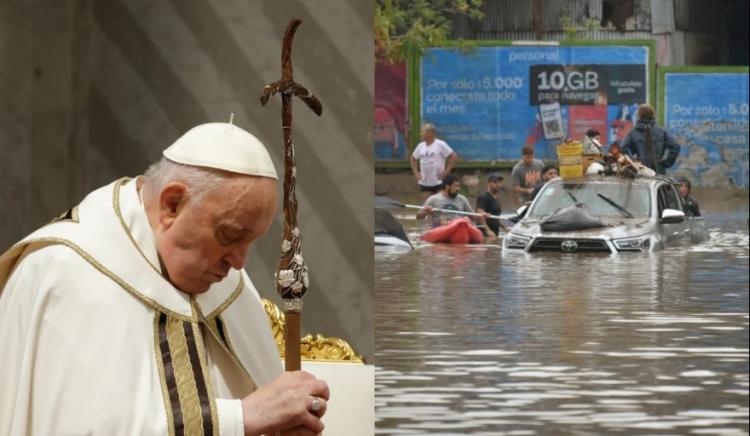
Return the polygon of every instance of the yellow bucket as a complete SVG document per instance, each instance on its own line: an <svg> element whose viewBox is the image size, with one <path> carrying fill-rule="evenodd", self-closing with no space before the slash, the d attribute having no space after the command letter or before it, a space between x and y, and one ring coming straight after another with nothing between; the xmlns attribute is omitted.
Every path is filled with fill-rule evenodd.
<svg viewBox="0 0 750 436"><path fill-rule="evenodd" d="M559 164L559 171L560 175L563 179L581 177L583 176L583 143L576 141L567 141L558 145L557 146L557 153Z"/></svg>

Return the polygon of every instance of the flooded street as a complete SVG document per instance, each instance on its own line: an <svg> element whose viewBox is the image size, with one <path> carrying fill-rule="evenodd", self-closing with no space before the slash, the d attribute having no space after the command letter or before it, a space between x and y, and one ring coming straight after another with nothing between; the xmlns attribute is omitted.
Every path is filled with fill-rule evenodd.
<svg viewBox="0 0 750 436"><path fill-rule="evenodd" d="M376 417L377 434L595 435L604 434L748 434L748 211L733 212L706 216L711 239L704 244L652 253L613 255L503 252L498 246L445 246L416 244L416 250L377 248L375 257ZM418 240L420 228L408 212L396 211L412 241Z"/></svg>

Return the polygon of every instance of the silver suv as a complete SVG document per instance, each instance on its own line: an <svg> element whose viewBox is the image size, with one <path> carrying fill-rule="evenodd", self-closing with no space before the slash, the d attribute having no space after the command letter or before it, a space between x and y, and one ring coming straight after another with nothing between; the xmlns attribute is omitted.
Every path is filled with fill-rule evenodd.
<svg viewBox="0 0 750 436"><path fill-rule="evenodd" d="M506 252L519 251L533 252L542 251L567 252L604 252L608 253L654 251L672 245L696 243L706 240L705 218L686 216L682 198L673 179L665 176L626 178L596 175L571 180L553 179L544 186L531 204L519 209L519 214L524 216L504 238L503 245ZM599 226L576 230L543 230L544 225L552 216L574 205L578 205L592 219L600 222Z"/></svg>

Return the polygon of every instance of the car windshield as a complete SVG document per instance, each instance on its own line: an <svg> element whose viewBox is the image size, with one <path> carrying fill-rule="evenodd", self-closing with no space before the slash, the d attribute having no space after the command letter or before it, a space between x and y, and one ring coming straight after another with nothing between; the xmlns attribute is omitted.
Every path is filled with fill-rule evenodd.
<svg viewBox="0 0 750 436"><path fill-rule="evenodd" d="M598 217L629 218L646 218L650 216L650 192L647 186L625 183L551 183L541 191L528 216L533 217L545 217L564 207L577 203L585 203L591 214Z"/></svg>

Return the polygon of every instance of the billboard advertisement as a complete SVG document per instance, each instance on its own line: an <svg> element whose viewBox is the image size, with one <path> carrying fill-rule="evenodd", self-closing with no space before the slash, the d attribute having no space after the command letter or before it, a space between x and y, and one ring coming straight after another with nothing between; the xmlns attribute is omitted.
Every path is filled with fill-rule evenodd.
<svg viewBox="0 0 750 436"><path fill-rule="evenodd" d="M404 64L386 64L378 61L375 66L374 107L374 154L376 160L401 160L406 159L407 151L406 137L407 133L406 96L406 68Z"/></svg>
<svg viewBox="0 0 750 436"><path fill-rule="evenodd" d="M680 155L670 173L689 177L696 186L731 186L748 187L748 100L748 72L678 72L663 73L663 118L665 127L676 136L682 147Z"/></svg>
<svg viewBox="0 0 750 436"><path fill-rule="evenodd" d="M422 122L435 123L440 138L445 140L465 160L490 161L519 159L521 147L527 144L535 145L537 158L555 159L555 145L565 138L581 139L589 129L599 130L604 145L621 140L634 124L635 108L649 99L649 46L606 46L511 46L474 48L470 51L454 48L434 48L426 50L421 61L420 83L421 99L420 113Z"/></svg>

